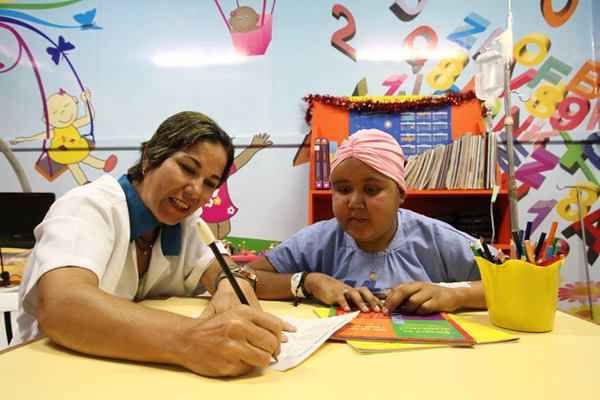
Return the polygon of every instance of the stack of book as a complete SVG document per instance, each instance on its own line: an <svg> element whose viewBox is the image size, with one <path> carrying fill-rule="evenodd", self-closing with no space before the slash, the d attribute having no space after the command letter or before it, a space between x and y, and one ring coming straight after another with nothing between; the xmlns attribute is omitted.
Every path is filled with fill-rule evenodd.
<svg viewBox="0 0 600 400"><path fill-rule="evenodd" d="M317 137L315 139L313 151L314 151L314 189L321 190L326 190L330 189L330 183L329 179L330 167L335 158L335 154L337 147L337 142L331 141L324 137Z"/></svg>
<svg viewBox="0 0 600 400"><path fill-rule="evenodd" d="M496 184L497 162L496 140L493 134L475 135L467 134L447 145L439 146L422 153L408 158L406 168L406 181L409 189L417 190L438 189L442 190L463 189L492 189Z"/></svg>
<svg viewBox="0 0 600 400"><path fill-rule="evenodd" d="M408 315L395 312L390 315L372 312L360 312L358 316L337 331L331 336L329 340L344 341L360 353L371 353L432 348L444 346L463 347L483 344L514 341L520 338L492 327L471 321L468 316L462 317L452 314L440 313L424 316ZM331 317L347 313L337 307L332 307L328 309L318 308L313 311L321 318Z"/></svg>
<svg viewBox="0 0 600 400"><path fill-rule="evenodd" d="M448 223L460 231L465 232L476 238L482 238L489 242L495 240L492 236L492 230L491 217L488 210L464 210L452 215L446 215L435 217L438 219Z"/></svg>

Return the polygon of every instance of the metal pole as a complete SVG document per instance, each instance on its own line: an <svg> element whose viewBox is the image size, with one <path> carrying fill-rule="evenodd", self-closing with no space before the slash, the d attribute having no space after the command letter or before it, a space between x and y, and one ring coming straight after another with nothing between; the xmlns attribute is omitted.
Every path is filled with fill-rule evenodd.
<svg viewBox="0 0 600 400"><path fill-rule="evenodd" d="M515 179L514 156L513 143L513 128L514 122L511 111L511 100L510 79L511 75L512 45L512 11L511 0L507 0L507 33L511 35L510 46L508 50L509 54L505 54L504 77L504 90L505 124L505 131L507 144L508 162L508 169L507 173L508 179L508 193L511 218L511 231L515 237L519 230L519 218L518 213L516 188Z"/></svg>
<svg viewBox="0 0 600 400"><path fill-rule="evenodd" d="M505 130L507 146L508 160L508 169L507 173L508 179L508 193L510 209L511 223L511 231L514 233L519 231L519 223L515 177L514 161L513 138L513 128L514 122L511 111L511 102L510 98L511 94L510 87L510 61L505 61L504 80L505 89L504 94L505 118Z"/></svg>
<svg viewBox="0 0 600 400"><path fill-rule="evenodd" d="M585 274L587 289L587 293L589 312L590 317L592 322L594 321L593 308L593 304L591 294L591 282L590 275L588 267L586 245L587 243L585 230L584 217L582 207L581 199L580 186L575 186L577 197L577 203L579 212L581 235L582 250L583 252L583 263Z"/></svg>

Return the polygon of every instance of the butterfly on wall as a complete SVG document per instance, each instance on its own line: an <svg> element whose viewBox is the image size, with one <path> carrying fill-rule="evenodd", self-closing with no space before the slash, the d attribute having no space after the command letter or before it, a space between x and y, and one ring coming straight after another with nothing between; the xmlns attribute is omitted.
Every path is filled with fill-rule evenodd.
<svg viewBox="0 0 600 400"><path fill-rule="evenodd" d="M65 40L63 36L59 36L58 45L55 47L49 47L45 50L51 57L53 62L57 65L59 64L61 55L62 54L67 51L75 49L75 46L71 43Z"/></svg>
<svg viewBox="0 0 600 400"><path fill-rule="evenodd" d="M96 25L94 21L96 14L96 10L95 8L85 12L73 15L74 20L81 25L81 30L90 29L103 29Z"/></svg>

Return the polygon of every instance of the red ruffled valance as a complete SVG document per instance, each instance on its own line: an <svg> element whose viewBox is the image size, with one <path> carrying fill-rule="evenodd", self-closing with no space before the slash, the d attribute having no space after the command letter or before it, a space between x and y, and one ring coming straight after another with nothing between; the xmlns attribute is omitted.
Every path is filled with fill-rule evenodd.
<svg viewBox="0 0 600 400"><path fill-rule="evenodd" d="M456 106L476 98L474 91L457 93L450 93L445 95L435 96L397 96L388 98L384 97L372 97L366 96L356 97L321 95L313 94L307 95L303 99L309 104L304 118L309 126L312 118L312 111L313 103L317 101L323 104L343 108L349 111L357 111L373 113L399 113L405 111L416 111L449 105Z"/></svg>

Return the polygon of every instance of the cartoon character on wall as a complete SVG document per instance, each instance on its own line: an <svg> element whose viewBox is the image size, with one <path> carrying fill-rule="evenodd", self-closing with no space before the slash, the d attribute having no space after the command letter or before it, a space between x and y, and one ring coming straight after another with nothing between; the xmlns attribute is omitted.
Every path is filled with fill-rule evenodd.
<svg viewBox="0 0 600 400"><path fill-rule="evenodd" d="M264 133L253 135L250 145L234 158L234 161L230 171L228 181L216 190L207 204L205 204L201 210L201 216L209 226L217 239L224 239L231 231L231 226L230 219L237 213L238 209L233 203L228 192L228 183L231 176L244 166L261 150L273 144L268 134Z"/></svg>
<svg viewBox="0 0 600 400"><path fill-rule="evenodd" d="M90 154L93 145L81 135L79 129L84 126L90 124L94 112L90 101L92 93L87 88L80 96L81 100L87 104L92 115L88 111L88 107L85 107L85 115L79 118L79 100L62 89L47 98L48 122L50 128L49 137L45 131L31 136L21 136L11 140L11 145L30 141L50 139L50 145L47 153L48 163L52 162L55 166L54 171L43 168L44 161L39 159L35 169L49 180L55 179L59 172L66 167L71 173L78 185L83 185L89 181L80 164L82 163L105 172L111 172L115 167L118 160L114 154L103 160Z"/></svg>
<svg viewBox="0 0 600 400"><path fill-rule="evenodd" d="M255 12L253 8L246 6L239 6L236 10L232 11L230 15L229 22L232 32L249 32L258 29L257 24L259 20L259 15Z"/></svg>
<svg viewBox="0 0 600 400"><path fill-rule="evenodd" d="M246 6L241 6L236 2L237 8L230 13L230 17L227 18L218 0L215 1L216 6L230 33L234 47L238 52L244 55L264 55L272 39L272 17L275 5L275 0L273 2L270 13L266 13L266 0L262 1L262 10L260 14L255 11L252 7Z"/></svg>

